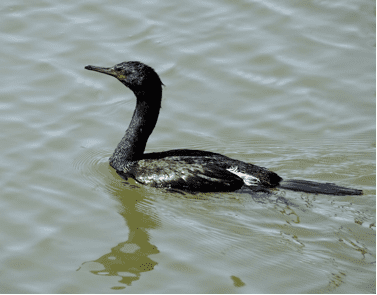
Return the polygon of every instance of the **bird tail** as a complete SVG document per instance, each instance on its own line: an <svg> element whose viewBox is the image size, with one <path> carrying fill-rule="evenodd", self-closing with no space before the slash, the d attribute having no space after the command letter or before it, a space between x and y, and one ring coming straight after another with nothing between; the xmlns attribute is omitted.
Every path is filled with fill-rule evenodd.
<svg viewBox="0 0 377 295"><path fill-rule="evenodd" d="M299 191L309 193L325 194L336 195L362 195L363 191L361 190L343 187L332 183L320 183L311 181L303 180L297 180L291 179L293 180L282 180L277 187L281 188L295 191Z"/></svg>

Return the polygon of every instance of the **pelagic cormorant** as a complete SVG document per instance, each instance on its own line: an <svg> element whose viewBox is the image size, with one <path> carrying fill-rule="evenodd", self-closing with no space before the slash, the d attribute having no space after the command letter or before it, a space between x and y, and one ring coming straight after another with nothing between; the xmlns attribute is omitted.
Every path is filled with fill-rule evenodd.
<svg viewBox="0 0 377 295"><path fill-rule="evenodd" d="M126 86L133 91L136 97L136 107L130 124L125 134L109 160L111 166L124 178L130 177L142 184L163 188L177 189L195 192L206 192L235 191L244 186L254 190L267 190L274 187L306 192L339 195L362 195L362 190L341 187L331 183L320 183L302 180L284 180L278 175L268 169L227 157L220 154L205 151L184 149L180 149L154 153L144 153L147 141L155 126L158 118L161 105L162 91L162 83L157 73L151 67L137 61L121 62L111 68L106 68L88 65L84 69L100 72L115 77Z"/></svg>

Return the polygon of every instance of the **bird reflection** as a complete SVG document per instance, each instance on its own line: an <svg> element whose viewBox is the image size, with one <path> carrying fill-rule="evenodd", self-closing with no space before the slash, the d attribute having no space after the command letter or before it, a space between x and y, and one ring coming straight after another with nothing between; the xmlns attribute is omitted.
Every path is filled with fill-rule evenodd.
<svg viewBox="0 0 377 295"><path fill-rule="evenodd" d="M119 282L130 286L132 282L138 280L143 272L152 271L157 263L148 257L148 255L160 253L159 252L156 247L146 242L143 247L129 241L125 241L112 248L110 252L102 256L93 262L100 263L104 268L100 270L92 270L91 272L97 275L115 276L119 276L122 278Z"/></svg>
<svg viewBox="0 0 377 295"><path fill-rule="evenodd" d="M114 192L121 205L120 213L125 220L127 225L130 230L128 240L119 244L112 248L110 252L103 255L96 260L84 262L78 270L85 268L94 274L104 276L116 276L120 277L119 283L129 286L140 278L143 273L153 270L157 263L148 256L159 253L158 248L149 242L149 230L158 226L156 219L153 212L146 212L145 206L138 206L142 204L145 197L141 197L135 189L125 190L123 186L119 191ZM122 289L127 286L115 286L111 289Z"/></svg>

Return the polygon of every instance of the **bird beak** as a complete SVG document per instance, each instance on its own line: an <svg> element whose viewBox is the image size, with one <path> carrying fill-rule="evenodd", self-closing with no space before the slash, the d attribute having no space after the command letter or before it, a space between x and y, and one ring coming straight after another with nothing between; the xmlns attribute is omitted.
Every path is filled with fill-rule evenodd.
<svg viewBox="0 0 377 295"><path fill-rule="evenodd" d="M118 76L115 71L114 68L115 67L107 68L100 67L89 65L85 67L85 69L94 71L102 73L118 78Z"/></svg>

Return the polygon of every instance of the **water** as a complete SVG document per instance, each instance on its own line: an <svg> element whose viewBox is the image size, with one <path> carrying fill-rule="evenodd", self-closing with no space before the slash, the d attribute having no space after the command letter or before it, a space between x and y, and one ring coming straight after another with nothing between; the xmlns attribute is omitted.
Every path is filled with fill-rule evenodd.
<svg viewBox="0 0 377 295"><path fill-rule="evenodd" d="M194 1L185 3L169 1L12 1L3 1L1 9L1 144L1 193L0 292L5 293L321 293L375 293L375 146L375 3L366 0L326 1ZM113 78L84 70L85 65L111 66L125 60L140 60L154 67L166 85L160 119L146 147L149 152L177 148L192 148L212 151L270 168L285 178L296 178L335 183L364 190L364 196L328 196L279 191L269 197L244 193L188 194L171 193L122 181L106 162L121 138L131 117L135 103L132 93Z"/></svg>

